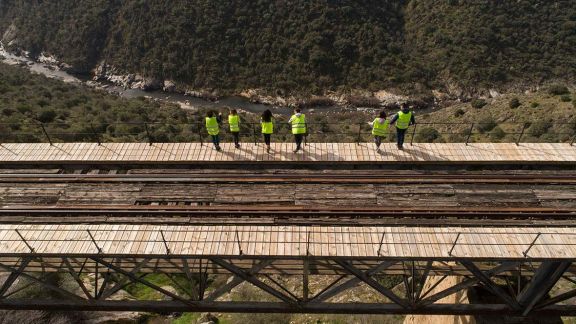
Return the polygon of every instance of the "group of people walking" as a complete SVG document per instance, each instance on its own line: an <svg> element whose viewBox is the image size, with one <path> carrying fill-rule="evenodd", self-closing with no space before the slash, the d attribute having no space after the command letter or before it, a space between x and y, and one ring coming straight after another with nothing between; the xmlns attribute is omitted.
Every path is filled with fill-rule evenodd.
<svg viewBox="0 0 576 324"><path fill-rule="evenodd" d="M295 109L294 114L288 122L291 126L293 135L294 135L296 146L294 153L296 153L302 150L302 145L305 134L307 133L306 118L300 109ZM220 125L222 122L222 113L217 114L213 111L208 111L205 120L206 129L209 135L211 136L214 147L217 151L221 151L220 142ZM269 109L264 111L261 117L261 133L262 131L268 154L271 150L271 138L274 133L274 124L275 124L272 112ZM235 146L237 149L241 147L240 142L240 119L236 109L231 109L228 118L228 123L230 128L230 132L233 136Z"/></svg>
<svg viewBox="0 0 576 324"><path fill-rule="evenodd" d="M398 149L403 150L403 146L407 129L411 126L415 124L415 119L414 114L409 108L408 104L401 104L401 110L389 120L387 120L386 111L381 111L376 119L370 123L372 126L372 133L377 152L380 152L380 147L383 139L387 137L388 131L390 125L395 125L397 136L397 145Z"/></svg>
<svg viewBox="0 0 576 324"><path fill-rule="evenodd" d="M376 119L369 123L372 127L372 133L377 152L380 152L380 147L383 139L387 137L390 125L395 125L397 136L397 143L398 149L402 150L406 131L410 126L415 124L415 120L414 115L407 104L402 104L400 111L389 120L387 118L386 111L381 111ZM295 109L293 114L288 122L291 126L296 146L294 153L301 151L304 138L307 132L306 116L302 113L300 109ZM211 137L214 147L217 151L221 151L220 142L220 125L222 122L222 113L217 114L213 111L208 111L205 120L206 130ZM261 130L268 154L271 150L271 138L274 133L274 118L272 112L268 109L262 113L261 120ZM231 109L228 118L229 129L234 139L235 148L240 149L240 119L236 109Z"/></svg>

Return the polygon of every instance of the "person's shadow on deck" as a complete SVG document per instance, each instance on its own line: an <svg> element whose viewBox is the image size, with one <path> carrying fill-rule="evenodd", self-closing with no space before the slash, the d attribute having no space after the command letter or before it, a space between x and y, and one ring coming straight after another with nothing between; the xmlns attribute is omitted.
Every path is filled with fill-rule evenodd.
<svg viewBox="0 0 576 324"><path fill-rule="evenodd" d="M327 153L311 153L314 152L318 152L320 149L317 147L313 147L314 143L309 143L306 145L302 145L303 149L298 153L294 153L290 150L280 152L281 156L283 157L285 161L293 161L316 162L330 162L343 161L342 157L338 155L331 151L324 151Z"/></svg>
<svg viewBox="0 0 576 324"><path fill-rule="evenodd" d="M382 155L389 156L393 157L395 161L400 162L426 162L445 161L449 160L440 156L428 153L428 151L417 147L416 143L415 145L409 145L404 147L404 150L400 151L399 149L396 154L394 151L386 152L381 152L378 154ZM402 156L407 154L412 157L412 159L408 159ZM405 154L401 154L400 152L404 152Z"/></svg>

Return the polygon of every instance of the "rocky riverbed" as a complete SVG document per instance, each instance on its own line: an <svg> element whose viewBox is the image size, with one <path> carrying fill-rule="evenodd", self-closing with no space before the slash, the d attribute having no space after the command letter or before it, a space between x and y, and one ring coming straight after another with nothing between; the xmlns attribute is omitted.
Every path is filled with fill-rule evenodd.
<svg viewBox="0 0 576 324"><path fill-rule="evenodd" d="M221 96L218 91L202 89L191 89L172 80L162 80L154 78L145 77L139 74L123 74L118 69L103 62L94 69L93 75L76 75L71 72L71 67L54 57L43 53L33 61L26 51L19 51L18 55L7 52L0 42L0 60L5 63L25 67L33 72L72 83L81 83L91 87L100 89L128 98L143 96L153 100L159 100L171 102L179 105L184 109L192 110L201 108L218 109L229 107L234 107L248 112L259 113L269 108L278 114L289 114L294 107L311 108L320 109L326 112L335 112L347 110L377 109L383 107L391 108L402 102L415 101L408 97L383 90L374 93L360 90L352 91L346 94L334 92L327 92L321 96L296 97L279 92L273 95L262 89L248 89L233 95ZM429 102L417 102L418 108L433 108L438 105L432 98Z"/></svg>

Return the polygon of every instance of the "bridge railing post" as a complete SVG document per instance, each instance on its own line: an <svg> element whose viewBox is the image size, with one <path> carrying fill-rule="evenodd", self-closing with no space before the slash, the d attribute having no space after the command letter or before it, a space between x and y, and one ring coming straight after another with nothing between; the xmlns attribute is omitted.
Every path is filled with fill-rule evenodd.
<svg viewBox="0 0 576 324"><path fill-rule="evenodd" d="M150 146L152 145L154 141L152 137L151 133L149 129L148 123L145 123L145 128L148 140Z"/></svg>
<svg viewBox="0 0 576 324"><path fill-rule="evenodd" d="M309 256L310 256L310 232L311 231L307 230L306 248L306 255Z"/></svg>
<svg viewBox="0 0 576 324"><path fill-rule="evenodd" d="M48 140L51 146L53 146L53 144L52 140L45 127L43 123L40 123L40 125L44 134Z"/></svg>
<svg viewBox="0 0 576 324"><path fill-rule="evenodd" d="M516 145L520 145L519 144L524 134L526 129L529 126L527 125L529 124L525 123L524 122L523 127L516 142Z"/></svg>
<svg viewBox="0 0 576 324"><path fill-rule="evenodd" d="M165 238L164 231L162 230L160 230L161 237L163 241L165 249L166 249L166 254L169 255L171 254L171 251L168 245L168 243Z"/></svg>
<svg viewBox="0 0 576 324"><path fill-rule="evenodd" d="M18 229L15 229L15 231L20 238L28 248L31 252L32 253L36 253L35 249L33 248L23 236Z"/></svg>
<svg viewBox="0 0 576 324"><path fill-rule="evenodd" d="M538 239L541 235L541 233L539 232L529 246L523 253L524 257L528 257L528 254L529 252L535 244Z"/></svg>
<svg viewBox="0 0 576 324"><path fill-rule="evenodd" d="M100 136L96 131L93 125L93 123L90 123L90 127L93 134L98 144L98 146L101 146L102 143L101 142Z"/></svg>
<svg viewBox="0 0 576 324"><path fill-rule="evenodd" d="M461 233L458 233L456 238L449 252L448 253L449 256L452 256L453 250L454 250L461 235Z"/></svg>
<svg viewBox="0 0 576 324"><path fill-rule="evenodd" d="M243 255L243 252L241 244L238 230L236 228L235 233L236 239L238 246L240 256L241 255Z"/></svg>
<svg viewBox="0 0 576 324"><path fill-rule="evenodd" d="M385 234L387 233L383 232L381 237L378 250L377 255L377 256L381 256L381 251L383 244L385 236Z"/></svg>
<svg viewBox="0 0 576 324"><path fill-rule="evenodd" d="M102 253L102 248L100 247L99 246L96 241L90 230L87 230L87 232L92 242L95 246L97 249L99 254Z"/></svg>
<svg viewBox="0 0 576 324"><path fill-rule="evenodd" d="M199 122L197 123L196 124L196 128L199 138L199 140L202 148L203 144L204 146L203 141L204 143L203 139L203 135L201 127L201 123Z"/></svg>
<svg viewBox="0 0 576 324"><path fill-rule="evenodd" d="M358 126L357 143L357 145L360 145L361 140L362 124L363 123L359 123Z"/></svg>
<svg viewBox="0 0 576 324"><path fill-rule="evenodd" d="M253 134L254 144L257 145L258 143L257 137L256 128L255 124L252 124L252 128Z"/></svg>
<svg viewBox="0 0 576 324"><path fill-rule="evenodd" d="M473 123L472 123L467 136L466 140L465 145L468 146L470 139L472 135L475 124Z"/></svg>
<svg viewBox="0 0 576 324"><path fill-rule="evenodd" d="M414 124L413 132L411 138L410 144L412 147L416 133L417 128L418 124Z"/></svg>

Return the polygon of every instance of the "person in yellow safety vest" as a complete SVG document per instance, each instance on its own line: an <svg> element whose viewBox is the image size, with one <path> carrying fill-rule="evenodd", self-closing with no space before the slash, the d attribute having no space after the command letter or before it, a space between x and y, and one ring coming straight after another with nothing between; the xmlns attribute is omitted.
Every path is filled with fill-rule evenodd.
<svg viewBox="0 0 576 324"><path fill-rule="evenodd" d="M230 131L233 136L236 149L240 148L239 138L240 132L240 119L239 117L236 109L231 109L228 118L228 122L230 129Z"/></svg>
<svg viewBox="0 0 576 324"><path fill-rule="evenodd" d="M219 134L220 132L219 125L223 119L221 114L216 115L215 111L208 111L205 119L205 123L208 134L212 137L212 140L214 147L217 151L221 151Z"/></svg>
<svg viewBox="0 0 576 324"><path fill-rule="evenodd" d="M390 122L386 118L386 111L381 111L378 118L369 123L372 125L372 134L374 137L374 142L376 146L376 151L380 154L380 148L383 138L386 138L388 134L388 130Z"/></svg>
<svg viewBox="0 0 576 324"><path fill-rule="evenodd" d="M270 153L271 149L271 135L273 134L274 130L273 117L272 112L268 109L264 111L261 117L261 122L262 132L267 148L267 152Z"/></svg>
<svg viewBox="0 0 576 324"><path fill-rule="evenodd" d="M404 103L401 105L401 109L392 119L390 124L395 124L397 132L397 143L398 149L403 150L403 146L404 142L405 134L408 128L416 123L415 121L414 114L409 108L408 103Z"/></svg>
<svg viewBox="0 0 576 324"><path fill-rule="evenodd" d="M293 152L296 153L301 150L301 146L303 141L304 136L307 134L307 130L306 119L305 115L301 113L301 109L297 108L294 112L294 115L290 118L289 122L292 128L292 132L295 138L296 148Z"/></svg>

